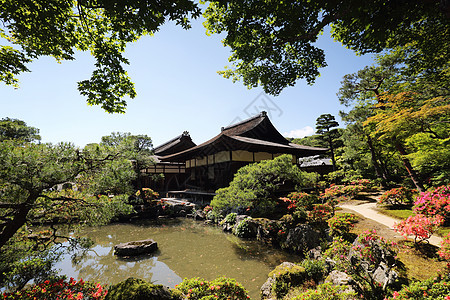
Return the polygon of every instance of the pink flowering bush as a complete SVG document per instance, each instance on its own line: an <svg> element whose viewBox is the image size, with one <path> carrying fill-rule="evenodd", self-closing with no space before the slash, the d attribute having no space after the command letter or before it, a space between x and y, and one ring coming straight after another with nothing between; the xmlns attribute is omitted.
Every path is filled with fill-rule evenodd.
<svg viewBox="0 0 450 300"><path fill-rule="evenodd" d="M432 217L438 215L442 216L446 222L450 221L450 186L441 186L431 191L422 193L420 195L414 203L413 209L416 213L421 214Z"/></svg>
<svg viewBox="0 0 450 300"><path fill-rule="evenodd" d="M330 218L333 216L333 207L332 207L328 204L315 204L310 211L307 212L307 218L309 222L316 223L321 223L325 222Z"/></svg>
<svg viewBox="0 0 450 300"><path fill-rule="evenodd" d="M442 240L441 247L438 252L439 256L444 259L450 261L450 232L443 241Z"/></svg>
<svg viewBox="0 0 450 300"><path fill-rule="evenodd" d="M383 193L383 194L378 201L378 204L384 205L395 206L405 206L409 205L413 203L413 195L415 191L411 189L403 187L398 187L400 188L394 188Z"/></svg>
<svg viewBox="0 0 450 300"><path fill-rule="evenodd" d="M393 248L393 244L378 236L375 230L371 231L366 231L359 235L352 245L340 237L334 240L330 247L324 253L324 257L330 258L336 262L336 269L344 272L352 277L359 285L363 292L363 296L370 300L372 294L383 295L389 286L382 286L381 283L377 282L375 276L375 271L380 267L384 267L392 268L399 264L396 255L396 253Z"/></svg>
<svg viewBox="0 0 450 300"><path fill-rule="evenodd" d="M69 282L63 279L56 281L47 280L42 283L34 285L29 288L11 293L4 293L2 299L9 300L17 300L51 299L84 300L90 299L95 300L105 299L107 292L100 284L95 284L90 282L86 282L81 279L78 282L72 278L70 278Z"/></svg>
<svg viewBox="0 0 450 300"><path fill-rule="evenodd" d="M431 278L427 280L423 281L412 282L409 286L405 286L399 291L394 291L391 297L384 299L391 300L417 299L438 300L450 300L450 281L448 277L438 276L435 278Z"/></svg>
<svg viewBox="0 0 450 300"><path fill-rule="evenodd" d="M414 236L415 240L415 243L417 243L428 240L436 229L442 224L444 220L442 216L438 215L434 217L428 217L422 214L418 214L413 216L409 216L406 220L402 220L401 222L394 225L394 230L398 232L406 238L409 236Z"/></svg>
<svg viewBox="0 0 450 300"><path fill-rule="evenodd" d="M350 229L355 226L353 224L357 222L358 218L356 215L349 213L342 213L334 216L327 220L330 230L330 234L333 236L343 236L349 233Z"/></svg>
<svg viewBox="0 0 450 300"><path fill-rule="evenodd" d="M316 201L317 203L318 197L315 195L302 192L292 192L285 198L280 198L285 204L287 207L288 212L292 212L296 210L298 208L302 208L306 210L309 210Z"/></svg>

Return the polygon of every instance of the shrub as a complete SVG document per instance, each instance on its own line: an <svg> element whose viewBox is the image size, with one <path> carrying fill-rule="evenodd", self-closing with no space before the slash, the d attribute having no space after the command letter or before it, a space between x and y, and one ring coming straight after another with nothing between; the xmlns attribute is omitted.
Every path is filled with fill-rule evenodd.
<svg viewBox="0 0 450 300"><path fill-rule="evenodd" d="M438 252L439 256L444 259L450 261L450 232L443 241L442 240L441 247Z"/></svg>
<svg viewBox="0 0 450 300"><path fill-rule="evenodd" d="M382 205L397 206L406 206L412 204L413 200L413 195L415 191L411 189L403 187L398 187L400 188L394 188L383 193L383 195L379 198L378 203Z"/></svg>
<svg viewBox="0 0 450 300"><path fill-rule="evenodd" d="M414 282L409 285L404 287L399 291L393 292L392 297L386 298L390 300L395 299L395 300L412 299L450 300L450 281L448 277L437 276L436 278L431 278L427 280Z"/></svg>
<svg viewBox="0 0 450 300"><path fill-rule="evenodd" d="M318 201L318 197L315 195L302 192L291 192L287 197L290 201L290 205L287 209L290 211L294 211L297 207L302 207L307 210L309 210L313 207L311 206Z"/></svg>
<svg viewBox="0 0 450 300"><path fill-rule="evenodd" d="M347 291L348 287L346 286L334 286L330 283L323 283L325 284L318 285L316 289L310 289L296 296L291 300L339 300L356 299L356 293Z"/></svg>
<svg viewBox="0 0 450 300"><path fill-rule="evenodd" d="M218 212L214 210L209 210L206 215L207 219L212 221L217 224L218 223L223 219L223 215L222 215Z"/></svg>
<svg viewBox="0 0 450 300"><path fill-rule="evenodd" d="M414 203L413 210L417 213L432 217L438 215L442 216L447 223L450 219L450 186L442 186L428 192L422 193L420 195Z"/></svg>
<svg viewBox="0 0 450 300"><path fill-rule="evenodd" d="M272 212L277 204L278 200L276 193L283 184L290 183L294 185L299 185L305 182L309 175L305 172L303 172L294 164L292 164L292 155L281 155L272 160L265 160L260 162L247 165L239 169L228 187L224 188L218 189L211 203L215 210L219 211L245 211L250 214L255 215L265 215Z"/></svg>
<svg viewBox="0 0 450 300"><path fill-rule="evenodd" d="M323 279L323 277L325 273L325 265L323 261L314 259L306 259L301 262L301 266L305 269L305 272L308 277L313 279L316 283Z"/></svg>
<svg viewBox="0 0 450 300"><path fill-rule="evenodd" d="M129 278L124 281L110 287L107 295L106 300L139 300L143 299L150 300L177 300L181 299L179 293L170 291L165 287L161 285L155 285L147 282L141 279L133 278Z"/></svg>
<svg viewBox="0 0 450 300"><path fill-rule="evenodd" d="M221 225L225 224L234 225L236 223L236 219L237 215L236 213L229 213L220 223Z"/></svg>
<svg viewBox="0 0 450 300"><path fill-rule="evenodd" d="M350 229L355 225L353 224L357 222L358 218L356 215L349 213L342 213L334 216L330 218L327 222L330 228L330 234L333 236L343 236L349 233Z"/></svg>
<svg viewBox="0 0 450 300"><path fill-rule="evenodd" d="M107 292L100 284L95 284L91 282L87 282L80 279L78 282L72 278L68 282L64 279L57 280L47 280L42 283L34 285L27 289L18 291L11 293L4 293L2 299L13 300L18 299L16 300L51 299L105 299Z"/></svg>
<svg viewBox="0 0 450 300"><path fill-rule="evenodd" d="M415 244L429 239L435 230L443 223L444 219L440 215L433 217L428 217L422 214L418 214L413 216L409 216L406 220L402 220L401 222L394 225L394 230L398 232L407 239L407 236L412 235L415 237Z"/></svg>
<svg viewBox="0 0 450 300"><path fill-rule="evenodd" d="M327 221L333 214L333 209L330 205L326 203L327 204L317 204L313 205L312 210L308 211L307 214L308 221L314 223L323 223Z"/></svg>
<svg viewBox="0 0 450 300"><path fill-rule="evenodd" d="M371 295L383 295L388 286L382 286L376 279L376 271L379 267L390 269L398 265L398 261L396 257L396 253L393 249L391 244L376 234L375 230L371 231L366 231L359 235L356 240L352 245L340 237L334 240L330 247L324 252L324 256L330 258L336 262L336 269L344 272L351 276L360 286L364 295L368 299L374 298Z"/></svg>
<svg viewBox="0 0 450 300"><path fill-rule="evenodd" d="M322 198L328 199L334 197L338 197L344 195L344 185L333 185L333 184L328 188L326 188L324 193L322 194Z"/></svg>
<svg viewBox="0 0 450 300"><path fill-rule="evenodd" d="M270 272L268 276L276 279L272 285L272 292L276 295L277 299L284 297L288 292L291 288L300 285L307 278L304 267L294 264L288 263L284 263L277 266L274 270Z"/></svg>
<svg viewBox="0 0 450 300"><path fill-rule="evenodd" d="M149 203L151 203L151 201L159 198L159 193L156 192L149 188L143 188L140 190L139 189L136 193L136 196L140 198L141 198ZM141 191L141 190L142 190L142 194Z"/></svg>
<svg viewBox="0 0 450 300"><path fill-rule="evenodd" d="M245 238L252 237L253 235L253 233L250 227L249 223L252 219L249 217L247 218L246 218L237 224L233 229L233 234L241 238Z"/></svg>
<svg viewBox="0 0 450 300"><path fill-rule="evenodd" d="M200 300L215 299L231 299L236 300L249 299L247 292L241 284L240 284L234 279L224 277L220 277L212 281L207 281L203 279L199 278L185 279L180 284L175 287L175 289L181 292L185 295L186 299Z"/></svg>

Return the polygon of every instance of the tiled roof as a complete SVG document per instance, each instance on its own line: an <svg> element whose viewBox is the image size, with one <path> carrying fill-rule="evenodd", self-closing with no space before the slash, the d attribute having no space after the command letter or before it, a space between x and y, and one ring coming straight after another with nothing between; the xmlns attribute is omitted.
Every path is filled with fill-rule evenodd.
<svg viewBox="0 0 450 300"><path fill-rule="evenodd" d="M162 160L171 161L181 161L189 157L202 156L225 150L238 150L261 151L268 151L272 153L285 153L296 154L300 156L304 156L315 155L326 151L328 149L305 146L289 143L276 129L270 121L266 113L263 112L258 115L233 125L223 128L219 134L206 142L180 152L168 155L161 158Z"/></svg>

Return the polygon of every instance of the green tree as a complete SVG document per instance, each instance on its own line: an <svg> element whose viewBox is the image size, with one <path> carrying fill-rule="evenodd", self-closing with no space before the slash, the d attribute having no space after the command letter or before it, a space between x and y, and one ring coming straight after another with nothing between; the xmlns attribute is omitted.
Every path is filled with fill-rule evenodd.
<svg viewBox="0 0 450 300"><path fill-rule="evenodd" d="M114 132L109 136L102 137L101 145L112 148L121 153L121 155L132 163L136 178L136 188L142 192L141 179L141 170L155 163L152 157L152 148L153 146L151 138L146 135L131 135L131 133L126 133Z"/></svg>
<svg viewBox="0 0 450 300"><path fill-rule="evenodd" d="M413 161L412 166L421 171L422 177L428 176L431 180L434 176L438 183L448 183L446 176L450 173L448 159L450 156L449 146L450 138L450 97L437 97L422 101L420 94L404 92L396 94L387 94L383 96L383 102L377 106L379 107L375 116L368 118L365 124L374 128L372 135L377 135L379 139L393 140L397 149L402 156L404 160ZM408 153L403 152L397 146L404 143L408 149Z"/></svg>
<svg viewBox="0 0 450 300"><path fill-rule="evenodd" d="M336 170L335 150L336 140L340 136L339 132L337 128L334 128L339 126L339 122L335 121L335 117L330 114L321 114L316 120L316 132L323 141L326 142L328 147L329 147L333 166L333 170Z"/></svg>
<svg viewBox="0 0 450 300"><path fill-rule="evenodd" d="M316 135L307 136L303 138L296 138L291 140L291 142L296 144L314 147L319 147L324 148L328 147L328 144L322 139L321 139L319 135L315 134Z"/></svg>
<svg viewBox="0 0 450 300"><path fill-rule="evenodd" d="M450 35L448 18L449 4L436 0L424 2L419 0L407 1L360 1L352 0L328 1L324 0L314 1L276 1L258 0L236 1L211 1L204 14L207 19L205 25L209 33L226 33L223 44L231 48L232 54L229 60L233 65L218 73L234 81L241 80L248 87L262 86L267 93L278 95L283 88L294 85L298 79L304 79L311 85L319 74L319 68L326 67L325 54L315 43L320 35L327 26L331 26L331 34L334 39L359 54L382 51L408 45L417 50L414 58L409 61L418 72L439 67L448 63L448 55Z"/></svg>
<svg viewBox="0 0 450 300"><path fill-rule="evenodd" d="M0 286L7 284L20 288L30 280L43 278L52 274L52 268L59 256L50 250L51 246L63 240L69 240L69 249L89 245L83 239L71 238L65 235L63 228L53 226L61 223L70 227L82 224L105 224L119 215L132 213L132 207L126 204L128 195L116 195L113 199L92 193L100 191L109 184L109 189L126 192L123 186L127 186L135 174L130 160L123 160L118 152L95 151L88 147L82 150L69 143L51 144L43 144L25 143L20 140L6 140L0 142L0 275ZM51 230L37 231L32 227L36 224L51 224ZM103 178L115 178L108 181Z"/></svg>
<svg viewBox="0 0 450 300"><path fill-rule="evenodd" d="M99 105L108 112L124 112L126 105L125 97L135 98L136 94L133 84L124 68L129 62L123 55L127 44L136 41L143 35L153 35L168 19L186 29L190 27L189 22L190 18L196 18L201 14L197 4L190 0L168 1L102 0L79 0L75 1L53 0L46 1L0 0L0 19L2 23L0 30L0 37L6 45L0 45L0 80L9 85L17 86L18 82L16 75L29 71L27 64L42 56L53 56L58 62L64 60L73 60L76 50L89 51L95 59L95 69L89 79L78 82L78 89L90 105Z"/></svg>
<svg viewBox="0 0 450 300"><path fill-rule="evenodd" d="M243 211L248 209L247 213L263 215L270 212L275 206L277 202L277 198L276 193L280 187L289 182L296 185L305 184L309 177L307 173L301 171L292 161L292 156L285 154L278 157L272 160L266 160L245 166L239 169L228 187L224 188L218 189L211 203L214 209L218 211Z"/></svg>
<svg viewBox="0 0 450 300"><path fill-rule="evenodd" d="M16 119L12 119L7 117L0 120L0 141L9 140L20 140L24 142L31 142L40 140L41 138L39 135L39 129L32 127L28 126L24 121Z"/></svg>
<svg viewBox="0 0 450 300"><path fill-rule="evenodd" d="M440 122L436 122L436 114L430 113L440 109L433 106L443 106L448 100L448 88L450 81L449 64L425 64L419 68L412 58L423 58L420 50L411 46L405 46L377 58L377 65L367 67L354 74L350 74L345 76L338 94L341 103L347 106L356 103L349 115L358 115L358 111L366 110L366 114L357 120L353 118L353 124L364 125L363 130L367 136L367 142L372 155L372 160L375 167L377 160L380 164L379 169L383 169L381 157L377 157L376 143L382 143L385 149L393 147L396 153L393 155L402 162L407 173L413 183L419 190L423 190L422 180L425 174L417 174L420 167L417 160L412 164L415 148L410 139L417 133L421 132L430 134L436 138L430 131L437 130L441 132L447 122L443 113ZM385 116L391 123L364 122L367 118L380 121L381 116ZM400 95L410 95L408 107L405 102L399 106ZM426 118L425 107L429 108L434 107ZM431 106L431 99L442 99ZM388 115L395 116L398 120L387 118ZM382 124L387 127L383 130L379 129ZM417 117L420 110L423 117ZM438 149L444 149L442 142ZM447 155L437 155L444 159ZM446 136L441 133L440 137ZM394 95L399 95L399 99ZM375 119L374 115L379 115ZM437 152L433 152L436 157ZM391 134L386 133L390 130Z"/></svg>

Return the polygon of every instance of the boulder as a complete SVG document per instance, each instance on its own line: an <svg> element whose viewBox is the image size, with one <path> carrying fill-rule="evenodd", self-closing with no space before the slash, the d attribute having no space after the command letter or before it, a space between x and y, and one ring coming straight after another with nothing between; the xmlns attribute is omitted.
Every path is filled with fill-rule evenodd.
<svg viewBox="0 0 450 300"><path fill-rule="evenodd" d="M372 262L368 261L362 261L361 264L362 268L377 282L382 285L383 289L385 289L390 285L394 284L398 276L397 272L393 269L396 265L396 253L393 251L382 246L380 240L371 241L371 248L374 254L375 258L378 262L375 266ZM356 238L352 245L352 247L349 253L349 258L351 262L360 260L358 259L359 253L353 249L360 247L364 247L364 245Z"/></svg>
<svg viewBox="0 0 450 300"><path fill-rule="evenodd" d="M338 286L344 285L348 285L352 283L352 278L344 272L343 272L336 270L332 270L326 279L325 282L329 282L333 285Z"/></svg>
<svg viewBox="0 0 450 300"><path fill-rule="evenodd" d="M301 224L296 227L289 229L287 232L286 240L282 242L281 246L286 250L302 254L304 251L308 251L319 246L320 246L322 236L319 232L313 229L310 225L306 224Z"/></svg>
<svg viewBox="0 0 450 300"><path fill-rule="evenodd" d="M120 256L133 256L152 253L158 249L157 244L154 240L150 239L145 240L135 241L124 243L122 243L118 245L114 246L114 254Z"/></svg>
<svg viewBox="0 0 450 300"><path fill-rule="evenodd" d="M193 218L196 220L206 220L206 213L203 212L203 210L196 210L193 214Z"/></svg>
<svg viewBox="0 0 450 300"><path fill-rule="evenodd" d="M269 277L266 281L261 287L261 293L260 291L261 297L261 299L266 300L276 300L276 296L272 294L272 285L274 284L275 280L273 277Z"/></svg>
<svg viewBox="0 0 450 300"><path fill-rule="evenodd" d="M277 266L274 270L269 273L268 279L261 288L261 299L266 300L282 299L292 288L302 285L305 279L307 279L307 275L303 267L293 263L289 262L284 262Z"/></svg>

